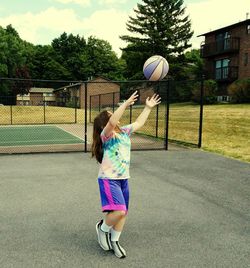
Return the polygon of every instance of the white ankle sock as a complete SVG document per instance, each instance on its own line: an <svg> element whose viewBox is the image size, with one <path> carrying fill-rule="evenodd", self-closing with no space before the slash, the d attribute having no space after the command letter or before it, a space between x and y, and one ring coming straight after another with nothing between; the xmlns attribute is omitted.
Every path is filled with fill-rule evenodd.
<svg viewBox="0 0 250 268"><path fill-rule="evenodd" d="M109 232L112 227L112 226L107 225L105 222L105 220L103 220L103 222L101 226L101 230L105 232Z"/></svg>
<svg viewBox="0 0 250 268"><path fill-rule="evenodd" d="M117 231L112 228L111 231L111 241L118 241L121 234L121 232Z"/></svg>

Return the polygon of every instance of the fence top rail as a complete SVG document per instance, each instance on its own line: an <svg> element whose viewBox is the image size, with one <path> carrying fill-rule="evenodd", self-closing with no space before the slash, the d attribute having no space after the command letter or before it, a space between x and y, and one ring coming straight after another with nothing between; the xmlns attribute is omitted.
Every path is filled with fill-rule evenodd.
<svg viewBox="0 0 250 268"><path fill-rule="evenodd" d="M142 80L109 80L105 81L87 80L62 80L36 79L21 78L9 77L0 77L0 80L19 81L39 82L43 82L62 83L81 83L79 84L91 83L95 84L100 83L146 83L144 82L151 83L166 82L167 80L156 81Z"/></svg>
<svg viewBox="0 0 250 268"><path fill-rule="evenodd" d="M0 77L0 82L1 80L6 81L20 81L39 82L43 82L62 83L74 83L83 84L94 83L92 84L99 83L150 83L154 84L161 83L165 83L172 80L171 78L166 78L168 79L158 81L140 80L110 80L104 81L86 80L54 80L38 79L34 79L18 78Z"/></svg>

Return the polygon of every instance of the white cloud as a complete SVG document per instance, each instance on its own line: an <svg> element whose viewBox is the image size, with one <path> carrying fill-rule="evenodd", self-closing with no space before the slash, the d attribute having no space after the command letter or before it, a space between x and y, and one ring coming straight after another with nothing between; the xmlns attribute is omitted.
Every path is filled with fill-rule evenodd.
<svg viewBox="0 0 250 268"><path fill-rule="evenodd" d="M128 1L126 0L99 0L99 4L104 5L109 5L120 4L124 4Z"/></svg>
<svg viewBox="0 0 250 268"><path fill-rule="evenodd" d="M204 1L193 3L187 5L186 14L189 14L192 22L192 27L194 31L194 35L191 41L194 48L199 48L201 43L204 39L204 37L196 37L198 35L230 25L246 19L246 12L250 13L250 9L249 0L227 1L229 0L204 0Z"/></svg>
<svg viewBox="0 0 250 268"><path fill-rule="evenodd" d="M19 33L21 38L32 43L37 44L49 44L52 40L42 40L40 34L41 31L47 31L48 38L51 34L51 32L57 32L60 34L65 31L68 32L72 32L72 29L81 30L79 23L81 23L72 9L67 9L59 10L53 7L52 7L39 13L34 13L28 12L23 14L13 15L4 18L0 18L0 25L5 26L11 24ZM56 38L57 36L52 37Z"/></svg>
<svg viewBox="0 0 250 268"><path fill-rule="evenodd" d="M121 52L119 47L124 47L125 45L119 37L119 35L126 33L126 23L129 14L125 12L114 9L100 10L93 13L87 18L78 17L74 10L70 9L57 9L52 7L38 13L34 13L28 12L23 14L13 15L4 18L0 18L0 25L5 27L10 23L17 30L21 38L34 44L50 44L52 40L64 32L78 34L86 39L90 35L96 36L98 38L106 40L111 44L114 51L120 56Z"/></svg>
<svg viewBox="0 0 250 268"><path fill-rule="evenodd" d="M90 4L90 0L55 0L53 1L59 2L63 4L69 4L73 3L83 6L89 6Z"/></svg>
<svg viewBox="0 0 250 268"><path fill-rule="evenodd" d="M128 19L128 13L114 9L108 9L106 10L102 10L94 12L89 18L83 20L83 26L87 31L89 35L93 35L99 38L106 40L110 42L114 50L120 55L120 51L119 48L125 46L124 42L118 37L127 32L126 27L126 23Z"/></svg>

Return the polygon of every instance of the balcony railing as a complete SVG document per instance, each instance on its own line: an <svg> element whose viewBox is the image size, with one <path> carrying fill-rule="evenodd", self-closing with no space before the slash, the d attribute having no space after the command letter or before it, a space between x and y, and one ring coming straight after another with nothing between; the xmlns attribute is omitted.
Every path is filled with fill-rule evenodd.
<svg viewBox="0 0 250 268"><path fill-rule="evenodd" d="M238 77L238 67L236 66L232 66L228 67L216 68L215 71L214 79L220 81L224 80L227 81L232 81L237 79Z"/></svg>
<svg viewBox="0 0 250 268"><path fill-rule="evenodd" d="M216 42L205 44L201 46L201 57L205 58L220 54L226 53L230 53L239 51L240 43L240 38L234 37L229 37L231 38L226 38L222 40Z"/></svg>

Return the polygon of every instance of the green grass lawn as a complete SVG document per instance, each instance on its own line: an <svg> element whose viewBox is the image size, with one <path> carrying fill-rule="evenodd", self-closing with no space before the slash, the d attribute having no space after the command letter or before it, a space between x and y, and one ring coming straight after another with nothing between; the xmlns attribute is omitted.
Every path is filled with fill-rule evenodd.
<svg viewBox="0 0 250 268"><path fill-rule="evenodd" d="M236 105L228 104L221 104L217 105L204 105L203 122L203 129L202 148L205 150L222 154L231 157L250 162L250 104L244 104ZM176 104L171 106L170 115L170 126L169 137L175 139L190 142L198 141L199 115L199 107L192 105L180 105Z"/></svg>
<svg viewBox="0 0 250 268"><path fill-rule="evenodd" d="M77 115L75 116L75 109L71 108L64 107L60 107L46 106L45 109L45 120L44 117L44 106L12 106L12 124L41 124L48 123L46 124L55 123L75 123L75 117L77 118L77 123L84 123L84 110L80 109L77 109ZM0 106L0 125L2 124L6 125L11 124L11 110L10 106Z"/></svg>
<svg viewBox="0 0 250 268"><path fill-rule="evenodd" d="M250 104L241 104L237 105L227 104L221 104L217 105L205 105L204 107L202 148L205 150L222 154L231 157L250 162ZM170 108L169 135L169 139L185 142L198 144L199 114L199 106L187 103L182 104L171 104ZM44 118L43 107L29 107L13 106L13 124L38 123L43 123ZM46 123L75 123L75 109L58 107L46 107ZM156 108L154 108L151 113L145 125L141 128L139 132L149 135L155 136L156 120ZM159 105L158 137L165 137L165 105ZM0 124L10 124L10 107L3 105L0 109ZM139 115L144 107L133 107L132 123ZM84 110L77 109L77 123L84 123ZM128 124L130 111L127 109L124 114L121 121L121 125ZM92 109L91 115L92 121L99 112ZM88 113L88 121L89 119L89 111Z"/></svg>

